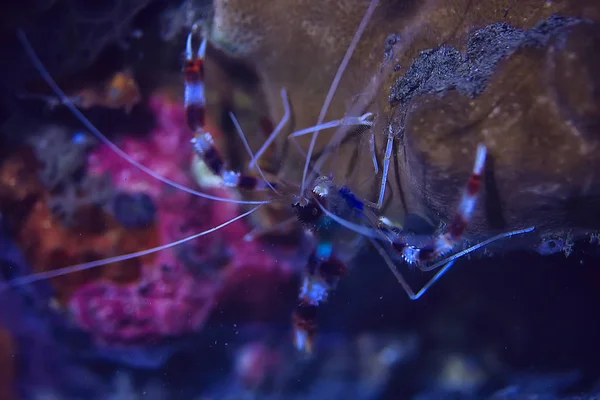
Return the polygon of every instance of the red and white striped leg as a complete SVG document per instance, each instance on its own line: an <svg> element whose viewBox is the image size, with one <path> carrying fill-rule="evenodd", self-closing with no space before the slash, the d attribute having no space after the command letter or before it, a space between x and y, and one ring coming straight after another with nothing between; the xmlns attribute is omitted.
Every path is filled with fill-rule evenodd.
<svg viewBox="0 0 600 400"><path fill-rule="evenodd" d="M437 236L430 242L422 248L407 245L396 238L391 240L393 249L401 254L404 260L410 264L420 265L437 260L452 250L462 237L472 217L476 204L481 185L481 180L486 159L487 151L485 145L481 144L478 146L472 174L468 181L457 212L448 227L446 232Z"/></svg>
<svg viewBox="0 0 600 400"><path fill-rule="evenodd" d="M189 33L186 44L185 79L185 101L186 115L188 126L194 133L194 137L191 141L197 154L204 162L212 173L222 178L222 184L225 186L239 188L245 190L264 190L276 186L274 183L269 183L259 178L227 170L222 156L214 144L213 136L205 128L205 117L206 103L204 79L204 62L208 40L203 39L197 53L193 53L192 46L193 33Z"/></svg>
<svg viewBox="0 0 600 400"><path fill-rule="evenodd" d="M312 352L317 331L317 309L320 303L324 302L327 298L330 291L334 289L341 277L345 274L346 266L338 259L330 255L324 259L320 259L314 251L309 258L299 296L299 302L293 314L294 340L294 344L299 351L310 354Z"/></svg>

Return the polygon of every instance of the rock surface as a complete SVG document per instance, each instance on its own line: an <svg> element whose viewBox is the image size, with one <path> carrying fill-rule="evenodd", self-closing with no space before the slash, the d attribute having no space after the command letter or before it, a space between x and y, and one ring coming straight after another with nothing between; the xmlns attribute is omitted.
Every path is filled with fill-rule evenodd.
<svg viewBox="0 0 600 400"><path fill-rule="evenodd" d="M357 116L367 109L378 114L374 128L379 166L382 162L390 126L396 138L384 214L400 223L410 214L418 214L436 226L451 219L471 168L476 144L484 141L491 153L486 169L485 185L471 231L482 235L533 225L540 231L582 237L600 228L600 182L596 172L600 163L597 154L600 101L597 94L598 80L594 73L598 65L600 5L592 1L514 2L489 0L480 2L443 0L423 2L381 0L344 74L325 121L341 117L347 112ZM215 2L215 15L210 33L214 45L253 64L263 82L270 114L276 120L283 114L279 90L287 87L294 112L294 130L315 124L334 74L370 2L357 0L286 3L221 0ZM343 144L333 163L324 168L366 198L376 201L382 172L375 178L364 132ZM283 176L292 181L300 181L303 157L294 153L285 158ZM323 131L318 148L322 148L333 135ZM308 138L299 142L306 151Z"/></svg>

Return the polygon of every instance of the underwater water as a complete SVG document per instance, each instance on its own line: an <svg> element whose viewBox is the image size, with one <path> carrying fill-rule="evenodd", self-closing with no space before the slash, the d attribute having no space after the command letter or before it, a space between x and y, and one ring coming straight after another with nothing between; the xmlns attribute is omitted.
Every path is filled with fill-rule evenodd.
<svg viewBox="0 0 600 400"><path fill-rule="evenodd" d="M592 1L512 2L353 0L276 1L144 0L98 3L62 0L3 6L0 49L5 54L0 82L0 399L84 399L328 399L600 399L600 182L599 129L600 5Z"/></svg>

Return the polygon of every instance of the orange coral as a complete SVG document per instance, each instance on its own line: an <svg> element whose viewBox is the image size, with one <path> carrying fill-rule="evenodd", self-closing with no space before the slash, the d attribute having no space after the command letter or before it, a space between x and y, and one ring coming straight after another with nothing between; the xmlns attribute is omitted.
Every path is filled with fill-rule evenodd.
<svg viewBox="0 0 600 400"><path fill-rule="evenodd" d="M83 89L77 93L73 100L82 108L87 109L96 106L117 109L123 109L127 114L140 102L141 96L139 88L130 70L124 70L114 74L102 88L87 88Z"/></svg>
<svg viewBox="0 0 600 400"><path fill-rule="evenodd" d="M36 177L36 165L30 152L18 152L6 160L0 168L0 205L4 208L9 207L14 216L14 207L18 205L18 219L15 223L16 239L23 250L34 272L40 272L107 257L129 253L158 245L158 233L155 225L145 229L127 230L119 225L110 215L98 208L91 206L77 211L76 225L71 228L65 227L52 213L48 206L49 194ZM105 267L68 275L53 279L52 283L57 290L59 303L65 304L73 292L84 283L101 278L121 283L131 282L139 278L139 269L142 262L150 261L147 257L109 265Z"/></svg>

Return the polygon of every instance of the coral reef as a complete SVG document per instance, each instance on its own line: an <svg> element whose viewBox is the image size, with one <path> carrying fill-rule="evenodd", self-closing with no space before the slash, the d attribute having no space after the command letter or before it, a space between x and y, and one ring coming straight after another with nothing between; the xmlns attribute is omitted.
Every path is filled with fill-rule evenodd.
<svg viewBox="0 0 600 400"><path fill-rule="evenodd" d="M50 207L52 196L38 178L38 169L36 160L31 151L23 150L15 153L4 161L1 168L0 191L0 204L5 213L6 219L19 244L22 248L34 272L40 272L116 254L131 252L154 245L155 227L140 231L133 235L116 222L108 213L97 207L73 209L68 207L79 206L79 197L70 198L72 201L64 206L72 215L76 215L76 224L72 226L65 225ZM76 287L82 283L100 276L109 276L119 281L127 281L135 278L138 272L135 263L124 262L102 269L77 273L55 279L52 282L57 291L58 303L65 304ZM94 193L88 193L89 198L94 198ZM60 157L60 152L54 155Z"/></svg>
<svg viewBox="0 0 600 400"><path fill-rule="evenodd" d="M230 225L213 234L176 248L162 251L155 255L141 258L139 278L129 284L119 285L111 281L99 280L87 284L75 291L69 302L76 324L92 334L99 342L112 345L135 345L156 343L165 338L175 337L200 330L218 301L226 301L228 296L234 296L236 303L249 303L248 308L269 312L269 293L274 294L273 290L264 290L277 282L289 281L293 274L293 265L284 259L276 259L264 250L260 242L248 242L241 239L248 231L248 223L241 221ZM210 201L170 188L136 168L106 146L101 146L89 156L89 174L110 174L114 186L119 195L140 196L145 199L141 206L143 215L151 202L154 211L159 244L167 244L191 234L207 230L237 216L238 205ZM181 103L170 100L163 95L157 94L149 98L149 105L156 117L156 126L147 140L124 136L121 140L122 149L140 163L162 175L183 185L193 185L190 175L192 155L185 125L185 114ZM255 282L251 275L256 275L257 285L244 292L236 290L239 280ZM227 198L233 194L221 189L213 188L209 193ZM130 234L136 234L135 227Z"/></svg>
<svg viewBox="0 0 600 400"><path fill-rule="evenodd" d="M93 379L73 363L72 355L64 343L56 340L54 328L59 322L50 308L50 291L47 283L38 284L7 290L6 285L10 280L24 276L30 271L25 260L25 256L10 238L6 225L6 219L2 218L0 229L0 270L2 274L0 281L0 300L4 306L0 312L0 358L3 367L0 372L0 395L2 399L30 399L36 392L50 389L59 390L66 396L79 396L88 397L98 389Z"/></svg>
<svg viewBox="0 0 600 400"><path fill-rule="evenodd" d="M131 194L122 192L117 194L113 200L112 210L116 219L124 226L129 229L138 229L147 227L153 223L156 217L156 207L152 199L146 193L139 193Z"/></svg>
<svg viewBox="0 0 600 400"><path fill-rule="evenodd" d="M43 128L42 134L31 136L29 143L33 149L37 160L41 163L39 171L39 179L51 196L48 202L48 206L61 221L68 226L74 226L80 210L91 207L104 207L112 198L112 189L108 182L108 175L91 175L86 173L88 152L96 144L91 136L81 132L70 137L66 130L57 126L49 126Z"/></svg>
<svg viewBox="0 0 600 400"><path fill-rule="evenodd" d="M13 222L20 242L35 273L105 257L130 253L175 241L188 235L209 229L238 215L238 205L208 201L168 187L131 165L105 145L95 149L88 155L82 151L81 133L69 141L59 128L49 127L46 134L32 139L38 154L43 160L40 179L36 176L36 163L17 153L3 163L1 187L3 210L20 203L24 208ZM295 272L293 263L280 254L276 258L265 250L259 241L247 242L242 239L249 231L247 223L240 221L194 242L154 254L56 278L52 282L59 304L67 311L73 324L91 335L97 343L107 346L142 346L201 330L217 301L226 304L242 303L250 312L246 318L262 318L282 308L270 300L277 295L277 286L291 283ZM156 125L148 139L123 136L121 144L124 151L156 172L185 185L193 186L191 175L192 157L182 104L163 95L150 97L149 105L156 118ZM77 225L65 225L50 209L52 193L57 187L79 196L64 199L64 209L76 216ZM93 189L85 192L79 183L106 176L110 177L111 201L105 201L105 191ZM104 208L85 209L87 202L78 195L103 199ZM213 189L209 192L226 198L235 195L222 189Z"/></svg>

